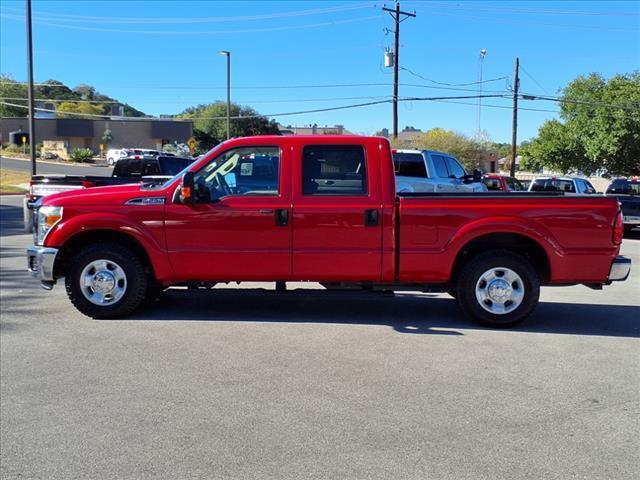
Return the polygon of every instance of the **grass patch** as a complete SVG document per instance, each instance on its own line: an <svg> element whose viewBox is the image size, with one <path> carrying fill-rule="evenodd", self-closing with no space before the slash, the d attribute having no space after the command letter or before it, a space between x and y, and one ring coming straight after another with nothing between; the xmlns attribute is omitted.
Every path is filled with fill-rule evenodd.
<svg viewBox="0 0 640 480"><path fill-rule="evenodd" d="M26 172L4 169L0 169L0 194L15 193L23 193L27 190L17 185L29 183L31 177L30 173Z"/></svg>

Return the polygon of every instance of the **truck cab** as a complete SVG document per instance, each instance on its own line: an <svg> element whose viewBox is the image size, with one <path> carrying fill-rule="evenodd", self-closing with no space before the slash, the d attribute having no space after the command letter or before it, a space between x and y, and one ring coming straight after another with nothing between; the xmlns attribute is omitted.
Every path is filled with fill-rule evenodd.
<svg viewBox="0 0 640 480"><path fill-rule="evenodd" d="M482 192L487 190L480 179L468 174L459 161L452 155L442 152L427 150L402 150L393 150L394 167L396 179L396 191L401 192Z"/></svg>

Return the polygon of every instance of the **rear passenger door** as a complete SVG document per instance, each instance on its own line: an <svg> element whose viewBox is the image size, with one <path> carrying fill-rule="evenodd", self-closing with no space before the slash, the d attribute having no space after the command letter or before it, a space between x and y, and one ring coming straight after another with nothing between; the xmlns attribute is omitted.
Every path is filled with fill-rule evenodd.
<svg viewBox="0 0 640 480"><path fill-rule="evenodd" d="M342 143L333 145L308 144L295 147L294 157L293 228L293 278L302 280L353 281L381 280L382 220L380 175L377 150L373 148L368 149L365 144Z"/></svg>

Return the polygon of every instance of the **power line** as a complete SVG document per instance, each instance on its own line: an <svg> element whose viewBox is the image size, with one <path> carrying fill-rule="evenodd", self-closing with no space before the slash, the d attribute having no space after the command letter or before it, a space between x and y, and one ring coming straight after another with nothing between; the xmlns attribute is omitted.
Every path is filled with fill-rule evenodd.
<svg viewBox="0 0 640 480"><path fill-rule="evenodd" d="M541 88L543 92L548 94L547 90L530 74L528 72L522 65L523 64L520 64L520 68L525 74L528 77L539 87Z"/></svg>
<svg viewBox="0 0 640 480"><path fill-rule="evenodd" d="M449 83L437 81L428 78L416 73L409 69L405 67L400 67L400 69L406 71L412 75L416 77L432 83L440 85L456 87L461 86L469 86L487 83L508 79L508 77L506 76L480 81L464 83Z"/></svg>
<svg viewBox="0 0 640 480"><path fill-rule="evenodd" d="M489 22L513 24L515 23L531 25L552 27L561 28L580 28L607 31L621 31L638 32L639 28L607 27L591 25L565 24L530 21L526 21L515 19L502 19L491 16L479 16L456 13L430 11L429 14L434 15L467 18Z"/></svg>
<svg viewBox="0 0 640 480"><path fill-rule="evenodd" d="M107 100L65 100L42 98L36 98L35 101L46 103L94 103L117 104L128 105L132 103L141 104L157 104L162 105L175 104L179 105L188 104L203 104L202 100L157 101L137 100L130 100L126 102ZM288 103L301 102L320 102L350 100L377 99L391 98L387 95L381 96L363 96L341 97L317 98L295 99L250 100L236 100L236 103L253 104ZM19 101L28 100L24 97L0 97L0 100Z"/></svg>
<svg viewBox="0 0 640 480"><path fill-rule="evenodd" d="M338 13L368 8L372 7L367 4L360 3L348 5L297 11L252 15L219 17L185 17L181 18L139 17L134 18L128 17L112 17L86 16L43 11L37 12L38 17L42 17L45 21L49 17L55 21L98 23L103 24L107 23L130 24L181 24L237 22L291 18L305 16ZM3 7L2 10L12 11L22 13L23 11L17 8Z"/></svg>
<svg viewBox="0 0 640 480"><path fill-rule="evenodd" d="M443 2L432 2L414 1L408 3L414 3L427 4L434 7L441 8L450 8L492 11L498 11L514 13L535 14L564 15L579 16L577 15L592 16L640 16L640 12L630 12L632 11L622 12L583 11L571 10L539 9L532 9L505 7L490 5L484 5L475 3L471 4L454 4Z"/></svg>
<svg viewBox="0 0 640 480"><path fill-rule="evenodd" d="M338 88L365 87L371 86L380 87L393 86L389 83L373 83L330 84L285 85L257 86L234 86L234 90L243 89L247 90L292 89L305 89ZM213 90L226 89L226 86L164 86L139 85L135 86L114 86L102 87L106 89L134 89L157 90ZM476 89L470 89L454 87L449 87L419 84L403 83L399 83L400 86L441 90L461 91L476 92ZM74 88L65 84L56 85L58 84L36 83L35 86L64 87L72 89ZM0 81L0 84L24 84L24 82L16 82ZM505 93L506 90L495 91L486 91L492 93Z"/></svg>
<svg viewBox="0 0 640 480"><path fill-rule="evenodd" d="M337 25L348 24L367 21L380 18L377 16L369 16L359 18L340 20L311 24L276 27L257 28L234 30L220 30L206 31L184 30L177 31L165 30L137 30L116 29L93 27L87 27L75 25L68 25L46 21L38 20L33 20L38 24L56 27L66 29L112 33L140 34L161 35L214 35L219 34L224 35L229 34L252 33L258 33L282 31L296 30L313 28L326 27ZM22 20L22 17L8 14L0 14L0 17L9 19Z"/></svg>
<svg viewBox="0 0 640 480"><path fill-rule="evenodd" d="M612 104L603 102L578 100L561 97L534 95L522 92L520 98L527 100L539 100L560 103L566 103L589 106L628 110L640 112L640 105L635 106L616 104Z"/></svg>

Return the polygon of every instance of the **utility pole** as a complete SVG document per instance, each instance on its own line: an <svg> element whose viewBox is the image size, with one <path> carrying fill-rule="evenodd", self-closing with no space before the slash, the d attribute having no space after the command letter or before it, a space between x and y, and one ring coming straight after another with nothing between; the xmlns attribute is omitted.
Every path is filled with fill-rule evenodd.
<svg viewBox="0 0 640 480"><path fill-rule="evenodd" d="M227 59L227 140L231 138L230 131L231 104L230 89L230 59L231 51L220 51L219 54L221 55L225 55Z"/></svg>
<svg viewBox="0 0 640 480"><path fill-rule="evenodd" d="M26 21L28 68L28 115L30 155L31 163L31 171L32 175L36 175L35 136L34 102L33 83L33 63L32 40L31 0L26 0Z"/></svg>
<svg viewBox="0 0 640 480"><path fill-rule="evenodd" d="M515 64L513 106L512 134L511 164L510 165L510 174L513 178L515 175L516 160L517 124L518 96L519 84L519 59L520 58L516 57Z"/></svg>
<svg viewBox="0 0 640 480"><path fill-rule="evenodd" d="M399 62L399 45L400 23L409 17L416 17L416 13L410 13L401 11L399 2L396 2L394 10L383 6L383 10L389 12L394 20L395 24L394 37L395 35L394 60L393 102L393 138L397 140L398 132L398 84ZM401 21L401 15L404 16Z"/></svg>

